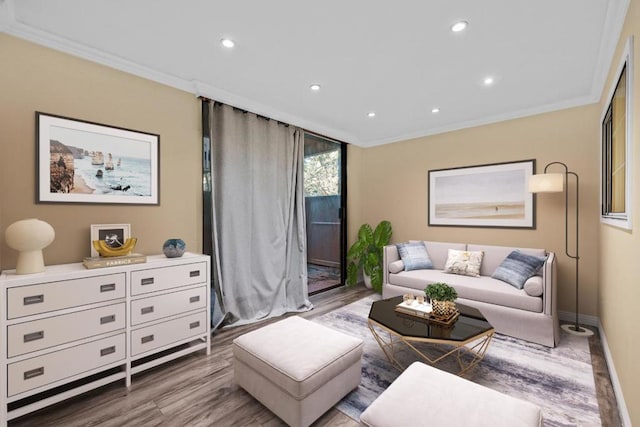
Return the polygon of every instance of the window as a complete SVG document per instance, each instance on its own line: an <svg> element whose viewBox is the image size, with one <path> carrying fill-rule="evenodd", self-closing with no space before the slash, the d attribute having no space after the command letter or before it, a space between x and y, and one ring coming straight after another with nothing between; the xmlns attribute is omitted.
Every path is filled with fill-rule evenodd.
<svg viewBox="0 0 640 427"><path fill-rule="evenodd" d="M630 229L631 225L630 207L631 145L631 87L632 74L631 65L632 39L630 38L626 46L624 58L618 69L617 78L608 98L609 101L605 108L602 121L601 136L602 153L601 158L601 218L602 222Z"/></svg>

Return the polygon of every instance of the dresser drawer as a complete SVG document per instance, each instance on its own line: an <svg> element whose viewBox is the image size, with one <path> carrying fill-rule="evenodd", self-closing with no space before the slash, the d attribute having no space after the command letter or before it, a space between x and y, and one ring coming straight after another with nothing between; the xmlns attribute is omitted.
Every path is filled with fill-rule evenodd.
<svg viewBox="0 0 640 427"><path fill-rule="evenodd" d="M7 317L10 319L62 309L121 298L125 298L125 273L120 273L65 281L51 282L28 286L7 288Z"/></svg>
<svg viewBox="0 0 640 427"><path fill-rule="evenodd" d="M207 263L202 262L190 264L171 266L152 269L132 271L131 276L132 281L131 286L131 295L137 295L184 286L206 282L207 273L206 268Z"/></svg>
<svg viewBox="0 0 640 427"><path fill-rule="evenodd" d="M125 345L125 333L99 340L29 359L14 363L8 365L7 373L8 385L8 397L95 369L125 359L126 350Z"/></svg>
<svg viewBox="0 0 640 427"><path fill-rule="evenodd" d="M171 344L190 337L195 337L206 333L206 320L207 316L205 311L202 312L197 313L155 325L135 330L131 332L131 346L132 356L138 355L151 350Z"/></svg>
<svg viewBox="0 0 640 427"><path fill-rule="evenodd" d="M85 310L65 315L53 316L49 318L12 325L7 328L8 334L8 358L85 338L125 328L126 324L125 317L126 303L121 303L93 309Z"/></svg>
<svg viewBox="0 0 640 427"><path fill-rule="evenodd" d="M131 302L131 324L136 325L174 315L206 307L206 297L207 287L203 286L197 288L135 300Z"/></svg>

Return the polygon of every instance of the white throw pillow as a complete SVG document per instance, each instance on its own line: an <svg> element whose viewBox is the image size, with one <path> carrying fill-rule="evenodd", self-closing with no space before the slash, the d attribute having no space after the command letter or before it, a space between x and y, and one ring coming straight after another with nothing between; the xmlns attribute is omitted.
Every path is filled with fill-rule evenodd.
<svg viewBox="0 0 640 427"><path fill-rule="evenodd" d="M530 296L539 297L543 295L543 284L542 277L536 275L531 277L525 281L523 288L526 293Z"/></svg>
<svg viewBox="0 0 640 427"><path fill-rule="evenodd" d="M448 252L448 257L445 266L444 272L447 273L476 277L480 277L480 268L484 252L482 251L464 251L449 249Z"/></svg>
<svg viewBox="0 0 640 427"><path fill-rule="evenodd" d="M394 273L395 274L400 272L404 270L404 264L402 260L392 261L388 266L388 269L390 273Z"/></svg>

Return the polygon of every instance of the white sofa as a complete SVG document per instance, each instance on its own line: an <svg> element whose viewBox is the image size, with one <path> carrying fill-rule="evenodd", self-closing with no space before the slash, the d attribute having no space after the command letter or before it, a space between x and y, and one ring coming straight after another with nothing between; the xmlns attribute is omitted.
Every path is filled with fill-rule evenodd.
<svg viewBox="0 0 640 427"><path fill-rule="evenodd" d="M557 312L556 289L556 258L554 253L539 249L521 248L473 244L424 241L426 248L434 268L406 271L399 269L403 266L396 245L385 246L383 260L383 282L382 297L387 298L408 293L421 294L429 283L444 282L454 287L458 294L457 302L479 309L487 320L493 325L497 332L554 348L558 342L560 330ZM518 289L507 283L491 277L494 271L513 250L519 250L524 253L537 256L548 256L537 275L526 281L524 289ZM484 255L480 269L480 278L453 274L443 272L447 258L449 249L468 251L483 251Z"/></svg>

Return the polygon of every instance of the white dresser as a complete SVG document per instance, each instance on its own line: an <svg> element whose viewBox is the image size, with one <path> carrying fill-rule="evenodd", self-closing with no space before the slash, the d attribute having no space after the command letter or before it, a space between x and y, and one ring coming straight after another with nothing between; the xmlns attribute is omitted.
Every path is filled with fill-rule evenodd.
<svg viewBox="0 0 640 427"><path fill-rule="evenodd" d="M132 375L194 351L204 350L210 354L210 327L209 256L186 253L182 257L170 259L162 255L149 256L146 263L86 270L80 263L50 266L43 273L20 275L5 270L0 276L0 325L1 329L0 426L5 426L9 420L111 382L124 379L126 386L130 387Z"/></svg>

